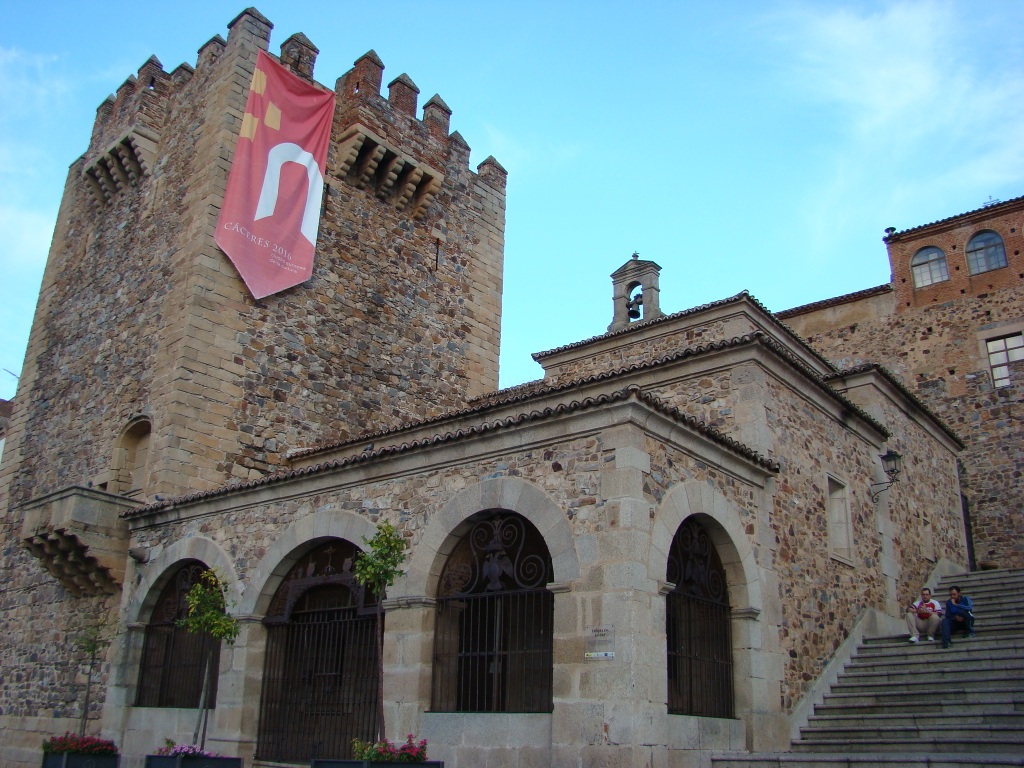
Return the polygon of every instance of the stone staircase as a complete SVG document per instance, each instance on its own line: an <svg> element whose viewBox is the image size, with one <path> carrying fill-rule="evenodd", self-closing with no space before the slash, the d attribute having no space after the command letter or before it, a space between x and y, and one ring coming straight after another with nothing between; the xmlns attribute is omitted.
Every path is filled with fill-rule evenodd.
<svg viewBox="0 0 1024 768"><path fill-rule="evenodd" d="M713 768L847 768L871 766L881 768L962 768L966 766L1024 766L1024 570L975 572L944 579L935 589L936 598L946 602L949 586L957 583L975 604L976 637L970 640L954 633L952 648L942 650L940 642L909 644L905 635L867 640L856 653L787 753L721 753L712 757Z"/></svg>

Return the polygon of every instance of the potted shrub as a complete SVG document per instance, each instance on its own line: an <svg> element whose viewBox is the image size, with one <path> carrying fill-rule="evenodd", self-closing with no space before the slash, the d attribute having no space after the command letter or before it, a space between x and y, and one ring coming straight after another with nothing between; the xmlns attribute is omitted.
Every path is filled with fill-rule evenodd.
<svg viewBox="0 0 1024 768"><path fill-rule="evenodd" d="M165 740L165 746L159 749L155 754L147 755L145 764L146 768L243 768L242 758L222 757L206 751L195 745L179 745L170 740Z"/></svg>
<svg viewBox="0 0 1024 768"><path fill-rule="evenodd" d="M61 736L50 737L42 743L43 755L42 768L117 768L119 763L118 751L114 742L91 736L82 736L68 732Z"/></svg>
<svg viewBox="0 0 1024 768"><path fill-rule="evenodd" d="M416 742L413 735L409 734L405 743L393 743L386 739L376 742L364 742L357 739L353 741L353 749L354 759L349 760L331 759L314 759L311 763L311 768L364 768L371 766L382 768L389 766L400 766L414 763L435 768L443 768L443 761L427 761L427 739Z"/></svg>
<svg viewBox="0 0 1024 768"><path fill-rule="evenodd" d="M227 595L224 583L213 570L204 571L185 596L187 611L185 618L177 623L190 633L204 633L216 639L232 643L239 633L238 620L227 612ZM242 758L218 756L205 750L206 723L209 713L206 703L211 683L212 667L211 653L207 653L204 666L203 683L199 704L199 711L191 745L178 745L169 739L165 740L165 745L154 753L146 756L145 768L243 768Z"/></svg>
<svg viewBox="0 0 1024 768"><path fill-rule="evenodd" d="M355 580L371 591L377 599L379 608L376 614L377 656L377 682L378 688L377 737L383 739L385 723L384 715L383 692L384 665L383 658L383 601L387 587L391 586L400 573L400 569L405 559L405 541L391 523L385 521L380 523L374 536L369 539L363 538L368 550L358 553L355 562ZM382 744L389 743L385 740L377 743ZM363 744L360 740L353 742Z"/></svg>

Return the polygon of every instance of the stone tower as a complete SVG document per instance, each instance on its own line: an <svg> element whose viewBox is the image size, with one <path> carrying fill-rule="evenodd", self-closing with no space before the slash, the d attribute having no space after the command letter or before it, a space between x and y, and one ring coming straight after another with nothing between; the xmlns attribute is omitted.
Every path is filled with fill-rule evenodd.
<svg viewBox="0 0 1024 768"><path fill-rule="evenodd" d="M272 24L253 8L231 21L226 41L218 35L201 47L195 68L184 63L168 73L153 56L100 105L88 150L70 168L35 319L0 479L12 507L72 484L147 500L254 478L283 466L288 451L433 414L497 387L502 285L505 171L492 157L471 172L468 146L458 133L448 133L451 111L438 95L430 98L417 118L418 87L404 74L391 81L387 98L381 96L383 64L371 50L335 82L336 104L314 275L298 287L255 302L212 237L258 51L268 48ZM280 61L310 82L318 49L299 33L282 43Z"/></svg>

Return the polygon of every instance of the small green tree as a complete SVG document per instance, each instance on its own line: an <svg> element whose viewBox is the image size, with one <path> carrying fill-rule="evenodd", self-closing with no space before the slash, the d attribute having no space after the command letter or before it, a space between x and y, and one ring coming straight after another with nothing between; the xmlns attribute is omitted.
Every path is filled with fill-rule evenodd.
<svg viewBox="0 0 1024 768"><path fill-rule="evenodd" d="M185 617L178 621L177 625L190 633L205 634L217 641L225 640L232 645L239 632L239 625L237 619L228 613L227 588L215 571L208 569L202 573L186 594L185 599L187 608ZM211 681L213 647L208 647L204 661L203 684L199 705L199 712L194 732L192 744L197 745L202 727L202 741L201 748L205 746L206 726L208 715L206 704Z"/></svg>
<svg viewBox="0 0 1024 768"><path fill-rule="evenodd" d="M378 608L376 615L378 691L377 724L377 740L383 738L384 729L383 680L384 675L383 658L383 607L382 603L386 589L393 584L405 559L406 542L391 523L385 521L380 524L374 536L363 540L368 549L357 554L355 562L355 579L372 593L377 598Z"/></svg>
<svg viewBox="0 0 1024 768"><path fill-rule="evenodd" d="M91 695L91 685L98 654L108 646L112 640L106 635L108 626L104 621L84 627L75 637L73 643L79 650L87 654L89 658L85 689L85 694L79 730L79 736L84 738L86 729Z"/></svg>

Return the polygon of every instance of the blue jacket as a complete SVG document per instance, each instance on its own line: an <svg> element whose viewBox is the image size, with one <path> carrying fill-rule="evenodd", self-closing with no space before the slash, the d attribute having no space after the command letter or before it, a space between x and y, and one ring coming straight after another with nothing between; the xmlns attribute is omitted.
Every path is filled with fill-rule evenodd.
<svg viewBox="0 0 1024 768"><path fill-rule="evenodd" d="M971 599L965 595L961 595L959 604L955 604L952 600L948 600L945 605L945 616L951 619L959 615L973 618L973 605Z"/></svg>

